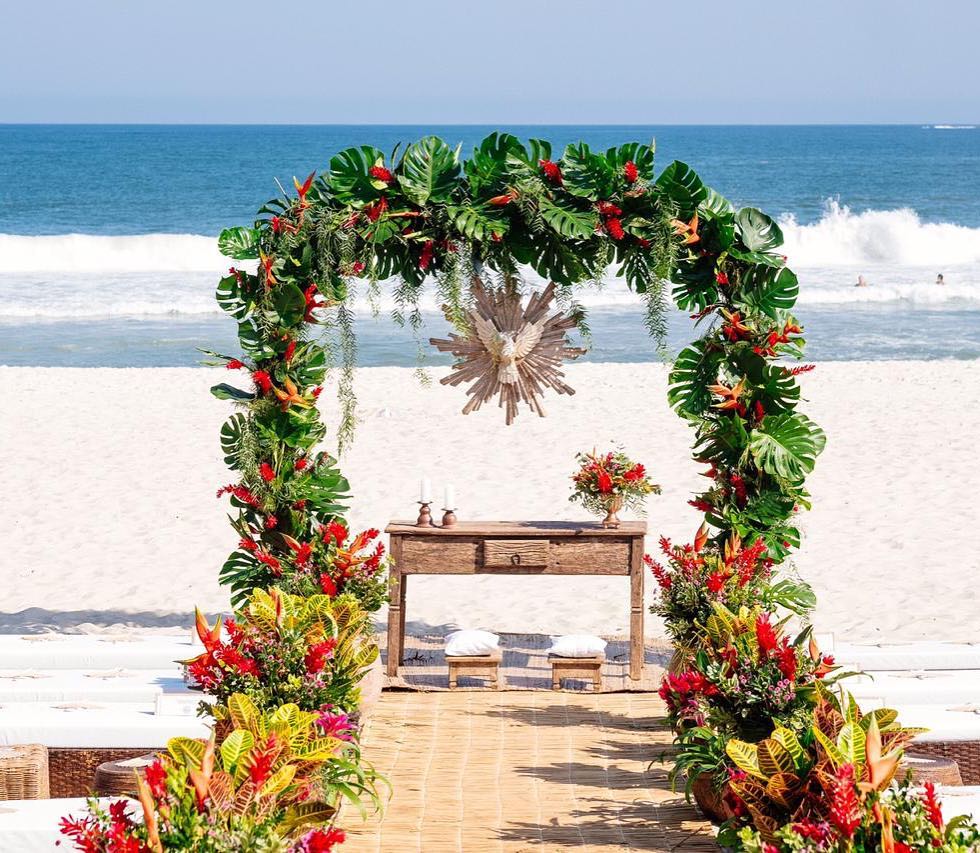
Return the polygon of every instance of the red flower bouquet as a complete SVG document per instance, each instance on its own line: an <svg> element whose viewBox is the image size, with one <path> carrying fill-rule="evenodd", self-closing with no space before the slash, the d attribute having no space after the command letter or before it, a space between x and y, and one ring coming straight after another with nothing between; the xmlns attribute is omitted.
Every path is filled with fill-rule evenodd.
<svg viewBox="0 0 980 853"><path fill-rule="evenodd" d="M574 488L570 501L580 501L587 510L595 514L605 514L603 525L609 527L619 527L618 511L626 507L640 512L646 495L662 493L660 486L651 482L643 465L633 461L621 452L611 452L598 456L594 450L591 454L581 453L575 457L581 468L572 476Z"/></svg>

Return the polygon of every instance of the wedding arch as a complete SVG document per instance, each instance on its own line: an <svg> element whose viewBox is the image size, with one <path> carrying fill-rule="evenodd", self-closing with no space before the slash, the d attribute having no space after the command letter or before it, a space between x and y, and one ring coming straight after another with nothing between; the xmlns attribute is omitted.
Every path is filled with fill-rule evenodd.
<svg viewBox="0 0 980 853"><path fill-rule="evenodd" d="M793 518L808 503L804 482L824 444L823 431L796 408L801 394L795 376L808 367L786 364L803 358L804 340L792 313L799 282L778 250L783 238L776 221L755 208L736 209L680 161L654 174L654 146L631 142L599 153L578 142L556 157L549 142L493 132L466 158L437 137L427 137L389 155L366 145L334 155L325 173L294 181L296 195L276 197L262 207L253 225L226 229L219 238L220 251L235 260L257 260L257 270L233 267L217 286L217 301L237 322L243 358L213 353L214 363L247 372L246 388L222 383L212 393L241 405L220 431L226 461L241 479L226 487L238 515L231 520L241 540L220 574L238 600L254 587L272 584L306 556L301 546L343 511L348 487L333 458L316 448L327 432L314 405L336 348L344 367L336 393L349 401L356 346L349 300L359 280L375 295L381 281L394 281L397 321L420 325L419 298L427 278L433 279L450 320L465 330L468 289L474 278L490 286L513 287L526 269L555 284L573 305L577 288L597 282L611 267L645 303L647 329L663 343L668 295L705 330L673 360L668 401L695 431L694 456L708 467L709 486L690 502L705 515L715 543L763 541L769 558L779 563L800 540ZM348 409L336 432L340 445L349 439L354 421ZM316 334L323 325L333 332L326 342Z"/></svg>

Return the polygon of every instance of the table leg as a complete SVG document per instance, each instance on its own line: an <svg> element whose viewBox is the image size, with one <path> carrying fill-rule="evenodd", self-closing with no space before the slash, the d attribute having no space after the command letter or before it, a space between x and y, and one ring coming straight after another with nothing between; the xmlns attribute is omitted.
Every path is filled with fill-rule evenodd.
<svg viewBox="0 0 980 853"><path fill-rule="evenodd" d="M403 624L402 617L402 576L396 565L391 568L389 578L389 611L388 615L387 676L397 676L399 663L401 662L403 641L401 632Z"/></svg>
<svg viewBox="0 0 980 853"><path fill-rule="evenodd" d="M407 584L407 575L401 573L400 580L400 619L399 632L400 642L399 646L400 652L399 663L403 663L405 643L406 600Z"/></svg>
<svg viewBox="0 0 980 853"><path fill-rule="evenodd" d="M644 662L644 582L643 559L643 539L633 540L631 548L630 605L630 678L635 681L641 679Z"/></svg>

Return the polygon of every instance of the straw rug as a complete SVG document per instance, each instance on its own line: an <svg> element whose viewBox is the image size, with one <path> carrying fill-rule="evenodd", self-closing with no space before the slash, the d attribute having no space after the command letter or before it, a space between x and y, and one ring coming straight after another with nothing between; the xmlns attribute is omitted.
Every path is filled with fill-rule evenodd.
<svg viewBox="0 0 980 853"><path fill-rule="evenodd" d="M501 690L551 690L551 669L547 652L552 640L544 634L499 634L503 656L500 669ZM425 691L448 690L448 669L443 650L446 637L436 633L406 636L404 659L398 677L386 679L386 687ZM648 638L645 647L645 665L642 679L635 682L628 678L629 644L627 638L608 639L606 651L607 660L603 668L603 692L633 691L656 692L671 651L665 640L658 644ZM386 633L378 637L381 648L386 649ZM465 680L458 689L464 689Z"/></svg>
<svg viewBox="0 0 980 853"><path fill-rule="evenodd" d="M663 705L654 693L593 694L565 692L385 692L367 725L363 741L365 758L390 779L393 794L384 816L361 823L355 811L345 811L343 823L349 834L344 853L482 851L634 850L638 851L717 850L710 826L667 785L665 765L655 761L671 741L663 722Z"/></svg>

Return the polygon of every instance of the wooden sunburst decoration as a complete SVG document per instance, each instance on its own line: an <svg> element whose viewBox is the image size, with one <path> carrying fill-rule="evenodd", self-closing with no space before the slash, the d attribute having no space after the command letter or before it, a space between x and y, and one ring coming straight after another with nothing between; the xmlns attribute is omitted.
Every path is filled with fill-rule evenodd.
<svg viewBox="0 0 980 853"><path fill-rule="evenodd" d="M562 362L580 357L587 350L571 346L566 332L577 324L574 315L559 312L548 317L557 286L552 282L540 293L533 294L524 308L519 294L513 289L487 290L479 279L474 279L471 288L475 301L474 309L468 312L472 328L467 336L451 334L449 339L430 339L430 343L443 352L451 352L457 359L453 372L441 380L441 384L454 385L472 382L466 393L470 398L462 410L464 415L476 410L497 395L500 407L505 409L506 423L511 425L518 413L518 404L522 401L543 418L546 414L539 397L547 387L560 394L574 394L575 390L563 381Z"/></svg>

